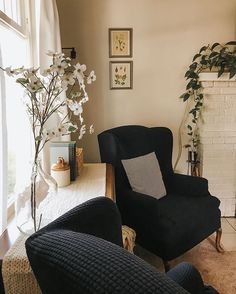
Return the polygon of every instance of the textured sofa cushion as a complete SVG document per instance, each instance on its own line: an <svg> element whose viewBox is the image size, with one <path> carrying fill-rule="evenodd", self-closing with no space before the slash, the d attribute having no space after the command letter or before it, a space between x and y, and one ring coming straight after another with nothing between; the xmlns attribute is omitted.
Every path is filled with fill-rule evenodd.
<svg viewBox="0 0 236 294"><path fill-rule="evenodd" d="M154 152L148 154L130 159L122 160L122 163L133 191L148 195L154 197L158 199L166 195L166 191L165 186L163 182L162 175L160 169L159 163Z"/></svg>

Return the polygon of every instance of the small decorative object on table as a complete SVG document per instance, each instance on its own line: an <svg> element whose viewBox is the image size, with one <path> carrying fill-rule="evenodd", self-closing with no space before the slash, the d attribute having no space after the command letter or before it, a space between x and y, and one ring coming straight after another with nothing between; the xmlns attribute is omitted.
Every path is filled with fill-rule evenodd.
<svg viewBox="0 0 236 294"><path fill-rule="evenodd" d="M75 181L77 176L76 157L76 141L52 141L54 142L50 142L50 163L51 165L55 163L56 162L58 157L63 157L63 158L70 166L70 179L71 181Z"/></svg>
<svg viewBox="0 0 236 294"><path fill-rule="evenodd" d="M69 185L70 183L70 166L64 161L63 157L58 157L57 162L57 163L52 165L51 170L51 176L56 180L58 187L64 187Z"/></svg>
<svg viewBox="0 0 236 294"><path fill-rule="evenodd" d="M52 64L46 68L41 75L39 68L24 68L24 67L13 69L10 67L5 68L0 67L0 69L10 76L19 76L16 80L25 90L24 103L31 123L34 141L34 153L31 172L31 183L24 191L21 198L16 201L17 226L20 230L30 234L34 231L36 231L43 225L43 211L38 212L39 204L42 199L41 194L42 194L41 181L38 181L38 174L41 169L38 164L38 160L45 145L51 139L79 131L79 135L78 139L82 138L86 131L86 127L82 116L83 110L83 106L89 99L88 95L85 88L85 83L90 84L97 79L93 70L86 76L86 65L78 63L72 65L72 60L61 53L57 53L49 52L48 54L52 59ZM79 120L79 125L71 120L72 115L77 116ZM52 127L52 116L57 116ZM90 126L89 131L93 133L93 126ZM48 179L48 175L42 172L41 174ZM44 199L44 208L48 200ZM68 88L68 96L64 94ZM76 84L78 86L74 92ZM46 195L47 197L53 195Z"/></svg>

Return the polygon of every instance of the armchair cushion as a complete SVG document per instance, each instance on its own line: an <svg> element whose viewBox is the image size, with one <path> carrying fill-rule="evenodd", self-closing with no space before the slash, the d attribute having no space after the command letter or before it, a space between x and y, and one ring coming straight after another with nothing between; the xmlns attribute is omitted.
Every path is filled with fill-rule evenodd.
<svg viewBox="0 0 236 294"><path fill-rule="evenodd" d="M139 193L135 192L130 189L126 189L119 192L125 200L126 205L121 207L124 215L123 219L124 223L128 223L130 227L134 228L137 234L137 243L166 260L170 260L187 251L192 246L196 245L206 237L202 232L207 225L209 235L215 231L215 227L220 227L220 211L218 210L219 200L215 197L210 195L201 197L182 195L174 193L170 193L158 200L152 197Z"/></svg>
<svg viewBox="0 0 236 294"><path fill-rule="evenodd" d="M126 159L121 160L130 184L133 191L148 195L158 199L166 195L166 191L165 186L163 182L162 175L160 169L159 163L154 152L148 154L134 158Z"/></svg>

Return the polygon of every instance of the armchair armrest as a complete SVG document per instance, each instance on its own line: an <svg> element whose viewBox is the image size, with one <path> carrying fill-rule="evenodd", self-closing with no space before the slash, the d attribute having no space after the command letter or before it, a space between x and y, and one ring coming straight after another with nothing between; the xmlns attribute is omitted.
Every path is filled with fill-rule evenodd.
<svg viewBox="0 0 236 294"><path fill-rule="evenodd" d="M167 276L169 277L184 288L186 290L190 293L195 294L204 292L202 290L204 287L203 281L199 272L192 264L186 262L182 262L167 272Z"/></svg>
<svg viewBox="0 0 236 294"><path fill-rule="evenodd" d="M210 195L209 191L208 190L208 183L207 179L200 177L178 174L174 174L173 177L173 183L172 181L173 188L173 192L178 192L176 193L192 196L205 196Z"/></svg>
<svg viewBox="0 0 236 294"><path fill-rule="evenodd" d="M176 266L166 273L169 278L170 278L190 293L193 294L205 293L212 294L218 294L220 293L210 286L205 286L202 279L201 275L197 269L190 263L186 262L182 262Z"/></svg>
<svg viewBox="0 0 236 294"><path fill-rule="evenodd" d="M122 226L120 214L116 205L112 200L106 197L96 197L77 206L69 211L46 226L37 232L42 232L49 231L57 229L62 229L89 234L103 239L111 242L122 247L123 247L122 234Z"/></svg>

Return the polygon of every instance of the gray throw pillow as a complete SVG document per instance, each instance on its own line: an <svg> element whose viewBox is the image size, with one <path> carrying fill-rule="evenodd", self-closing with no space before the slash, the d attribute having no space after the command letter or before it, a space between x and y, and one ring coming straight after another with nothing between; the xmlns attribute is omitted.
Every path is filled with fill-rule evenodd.
<svg viewBox="0 0 236 294"><path fill-rule="evenodd" d="M153 197L159 199L166 195L166 191L162 177L158 160L156 156L155 152L153 152L139 157L123 160L121 160L123 165L130 184L133 191L145 194Z"/></svg>

